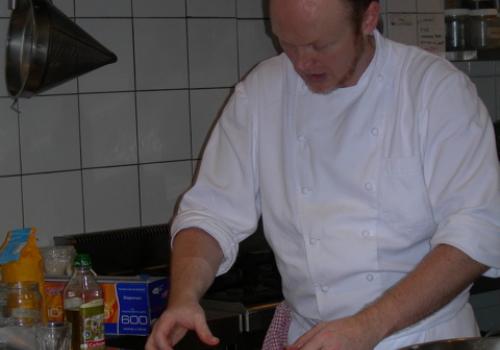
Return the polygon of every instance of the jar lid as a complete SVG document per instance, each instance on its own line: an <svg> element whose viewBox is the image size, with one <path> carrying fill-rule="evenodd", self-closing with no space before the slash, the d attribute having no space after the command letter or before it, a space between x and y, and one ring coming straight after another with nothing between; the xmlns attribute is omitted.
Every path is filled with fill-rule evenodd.
<svg viewBox="0 0 500 350"><path fill-rule="evenodd" d="M492 8L487 8L489 9L475 9L470 11L470 15L473 16L497 16L498 12L497 10Z"/></svg>
<svg viewBox="0 0 500 350"><path fill-rule="evenodd" d="M446 9L444 12L445 16L447 17L466 16L470 15L470 10L466 8L454 8L452 9Z"/></svg>

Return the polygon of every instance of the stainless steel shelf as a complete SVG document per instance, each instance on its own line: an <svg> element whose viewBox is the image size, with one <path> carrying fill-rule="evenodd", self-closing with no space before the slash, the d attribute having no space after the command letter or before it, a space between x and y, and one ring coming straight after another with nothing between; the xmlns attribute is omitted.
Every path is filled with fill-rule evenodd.
<svg viewBox="0 0 500 350"><path fill-rule="evenodd" d="M500 60L500 48L496 48L494 49L467 50L461 51L449 51L445 53L445 57L449 60L453 62L459 62L482 61L491 61Z"/></svg>

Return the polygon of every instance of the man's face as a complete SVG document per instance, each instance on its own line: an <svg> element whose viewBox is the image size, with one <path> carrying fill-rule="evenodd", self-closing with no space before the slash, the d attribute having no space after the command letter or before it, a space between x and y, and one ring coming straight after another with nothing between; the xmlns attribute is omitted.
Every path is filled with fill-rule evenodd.
<svg viewBox="0 0 500 350"><path fill-rule="evenodd" d="M355 30L350 17L350 10L344 0L271 0L271 14L272 28L279 41L282 48L293 64L296 71L304 81L311 91L318 93L327 93L337 88L355 85L360 75L359 68L359 63L365 51L366 44L360 31Z"/></svg>

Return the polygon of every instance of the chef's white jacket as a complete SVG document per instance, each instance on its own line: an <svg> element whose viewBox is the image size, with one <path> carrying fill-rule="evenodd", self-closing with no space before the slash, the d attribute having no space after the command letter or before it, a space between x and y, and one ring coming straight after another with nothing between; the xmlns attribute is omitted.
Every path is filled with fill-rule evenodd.
<svg viewBox="0 0 500 350"><path fill-rule="evenodd" d="M265 236L274 252L282 279L284 296L293 309L289 340L293 341L318 321L334 319L353 314L375 299L408 273L436 245L445 243L456 247L478 261L492 267L486 274L500 276L500 175L491 120L471 81L444 59L416 48L392 42L375 31L376 53L369 66L355 86L339 89L327 94L312 93L296 73L287 57L283 54L259 64L245 80L237 85L213 131L204 152L196 183L184 196L172 227L173 234L184 228L196 226L205 230L219 242L225 257L219 273L227 271L236 258L239 242L254 232L258 218L262 214ZM382 342L376 349L393 349L412 343L456 336L475 335L477 330L466 290L438 312ZM446 289L447 276L442 277L441 286Z"/></svg>

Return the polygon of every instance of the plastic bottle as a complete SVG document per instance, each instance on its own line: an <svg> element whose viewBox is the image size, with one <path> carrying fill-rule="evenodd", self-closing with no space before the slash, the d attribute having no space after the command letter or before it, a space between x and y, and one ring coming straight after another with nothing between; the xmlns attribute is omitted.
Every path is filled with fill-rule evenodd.
<svg viewBox="0 0 500 350"><path fill-rule="evenodd" d="M85 254L78 254L74 261L74 273L64 289L64 308L66 321L71 323L72 333L72 350L95 349L105 349L104 332L104 302L102 289L97 282L94 273L91 269L91 261L89 255Z"/></svg>

